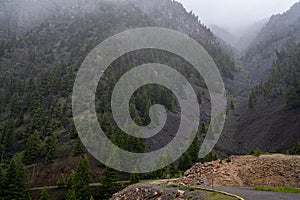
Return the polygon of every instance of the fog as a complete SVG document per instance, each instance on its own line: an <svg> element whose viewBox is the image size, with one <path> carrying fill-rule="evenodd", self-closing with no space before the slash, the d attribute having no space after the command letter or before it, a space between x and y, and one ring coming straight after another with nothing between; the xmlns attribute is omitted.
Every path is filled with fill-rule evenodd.
<svg viewBox="0 0 300 200"><path fill-rule="evenodd" d="M239 36L243 31L245 29L258 21L262 20L267 19L273 15L287 11L293 4L300 0L176 0L182 3L187 10L192 10L195 14L199 16L199 19L207 25L216 25L222 27L226 29L236 36Z"/></svg>

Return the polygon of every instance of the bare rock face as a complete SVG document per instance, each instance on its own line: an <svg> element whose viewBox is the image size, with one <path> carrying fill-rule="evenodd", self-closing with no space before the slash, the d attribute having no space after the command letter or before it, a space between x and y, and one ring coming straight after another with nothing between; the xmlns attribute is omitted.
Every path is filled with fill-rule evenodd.
<svg viewBox="0 0 300 200"><path fill-rule="evenodd" d="M274 155L263 155L259 157L249 156L233 156L226 160L220 160L202 164L199 163L195 165L190 169L186 171L183 177L174 182L178 184L191 185L203 185L208 186L212 185L229 186L262 186L279 187L288 186L297 187L300 182L300 156L289 156L278 154Z"/></svg>

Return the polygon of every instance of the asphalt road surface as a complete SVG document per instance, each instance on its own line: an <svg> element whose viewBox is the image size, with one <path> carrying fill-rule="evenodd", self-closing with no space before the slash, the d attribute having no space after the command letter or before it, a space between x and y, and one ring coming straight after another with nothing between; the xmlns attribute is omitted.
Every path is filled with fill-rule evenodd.
<svg viewBox="0 0 300 200"><path fill-rule="evenodd" d="M246 200L300 200L300 194L288 193L281 193L265 191L258 191L252 188L248 188L232 187L225 187L215 186L214 189L223 191L238 195L242 197Z"/></svg>

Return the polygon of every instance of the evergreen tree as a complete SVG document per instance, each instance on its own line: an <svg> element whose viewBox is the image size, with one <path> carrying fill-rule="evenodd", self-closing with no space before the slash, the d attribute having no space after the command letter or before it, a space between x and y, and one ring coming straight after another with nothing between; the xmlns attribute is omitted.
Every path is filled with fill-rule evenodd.
<svg viewBox="0 0 300 200"><path fill-rule="evenodd" d="M67 179L67 183L66 184L68 189L72 189L73 182L75 174L73 172L72 175L71 173Z"/></svg>
<svg viewBox="0 0 300 200"><path fill-rule="evenodd" d="M76 200L77 198L76 199L76 194L74 190L70 190L72 191L69 191L67 196L67 200Z"/></svg>
<svg viewBox="0 0 300 200"><path fill-rule="evenodd" d="M29 194L28 173L27 173L26 169L22 163L18 164L13 160L12 160L9 165L4 178L3 183L3 194L4 200L10 200L14 199L25 200L31 199L30 195Z"/></svg>
<svg viewBox="0 0 300 200"><path fill-rule="evenodd" d="M66 186L66 182L64 174L61 174L57 182L58 189L59 188L64 188Z"/></svg>
<svg viewBox="0 0 300 200"><path fill-rule="evenodd" d="M74 139L78 138L78 134L75 126L73 122L68 135L69 137L69 139Z"/></svg>
<svg viewBox="0 0 300 200"><path fill-rule="evenodd" d="M249 109L253 109L254 105L254 98L252 92L249 97L248 103L248 107Z"/></svg>
<svg viewBox="0 0 300 200"><path fill-rule="evenodd" d="M207 132L207 128L205 123L203 122L201 126L200 133L206 133Z"/></svg>
<svg viewBox="0 0 300 200"><path fill-rule="evenodd" d="M193 164L197 162L199 162L199 156L200 146L198 134L196 134L196 136L194 140L193 141L193 142L189 148L187 153L189 154L191 161Z"/></svg>
<svg viewBox="0 0 300 200"><path fill-rule="evenodd" d="M76 199L85 200L89 200L89 199L91 195L91 189L89 185L91 182L92 177L90 171L89 165L87 157L83 158L80 158L80 160L73 178L72 183L72 191L75 191L76 197Z"/></svg>
<svg viewBox="0 0 300 200"><path fill-rule="evenodd" d="M49 163L53 163L56 158L56 136L52 135L54 136L52 136L46 140L46 162Z"/></svg>
<svg viewBox="0 0 300 200"><path fill-rule="evenodd" d="M140 181L140 177L139 174L133 173L130 175L130 184L134 184L139 182Z"/></svg>
<svg viewBox="0 0 300 200"><path fill-rule="evenodd" d="M286 95L286 103L287 105L292 107L296 107L300 106L300 84L298 89L297 87L296 87L292 85L291 85L287 88Z"/></svg>
<svg viewBox="0 0 300 200"><path fill-rule="evenodd" d="M184 153L179 159L178 168L183 171L184 171L190 168L192 165L191 159L189 154L188 153Z"/></svg>
<svg viewBox="0 0 300 200"><path fill-rule="evenodd" d="M109 199L114 192L116 192L115 190L116 182L115 184L116 178L116 171L110 168L106 167L104 170L101 180L101 195L103 198L104 199Z"/></svg>
<svg viewBox="0 0 300 200"><path fill-rule="evenodd" d="M39 135L37 131L34 132L34 133L30 135L28 139L26 144L25 149L23 160L25 164L30 164L36 159L39 154L41 148L40 147L41 142L40 139Z"/></svg>
<svg viewBox="0 0 300 200"><path fill-rule="evenodd" d="M3 191L4 187L4 180L5 176L4 171L0 165L0 196L1 198L4 194L3 195L4 191L4 189Z"/></svg>
<svg viewBox="0 0 300 200"><path fill-rule="evenodd" d="M235 106L233 100L231 100L231 105L230 106L231 110L235 110Z"/></svg>
<svg viewBox="0 0 300 200"><path fill-rule="evenodd" d="M15 139L15 124L13 119L10 119L5 123L3 128L3 132L0 139L0 143L2 146L2 151L6 152L10 150L11 150L12 146L13 147Z"/></svg>
<svg viewBox="0 0 300 200"><path fill-rule="evenodd" d="M15 93L12 97L11 102L11 110L10 117L13 119L15 119L19 117L19 115L22 115L23 114L23 110L21 105L21 101L19 95Z"/></svg>
<svg viewBox="0 0 300 200"><path fill-rule="evenodd" d="M72 156L77 157L75 156L79 156L84 152L84 148L83 146L80 138L77 138L76 140L75 147L72 153Z"/></svg>
<svg viewBox="0 0 300 200"><path fill-rule="evenodd" d="M202 162L209 162L217 160L217 156L211 152L209 152L202 160Z"/></svg>
<svg viewBox="0 0 300 200"><path fill-rule="evenodd" d="M41 194L40 200L50 200L49 194L48 193L45 187L44 187Z"/></svg>

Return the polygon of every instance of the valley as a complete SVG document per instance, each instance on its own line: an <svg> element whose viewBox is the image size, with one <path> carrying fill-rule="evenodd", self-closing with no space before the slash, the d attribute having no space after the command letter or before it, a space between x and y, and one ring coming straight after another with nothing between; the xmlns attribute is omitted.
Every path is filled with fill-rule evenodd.
<svg viewBox="0 0 300 200"><path fill-rule="evenodd" d="M186 10L183 4L173 0L62 0L22 0L18 1L2 0L0 6L0 199L6 200L17 199L87 199L238 199L236 197L199 189L211 189L212 183L215 189L243 196L247 199L295 199L300 198L299 194L285 194L266 191L256 191L254 187L287 188L299 189L300 160L300 2L296 3L287 11L281 14L274 14L270 19L260 21L250 27L244 37L238 40L223 27L205 25L200 16ZM148 84L135 91L130 100L129 113L135 123L140 126L147 126L152 119L149 113L153 105L163 104L167 114L166 122L160 132L152 137L142 139L140 131L129 135L118 126L112 113L111 97L118 80L128 71L146 63L160 63L174 68L188 80L196 95L200 108L199 126L188 150L176 161L169 165L164 165L174 152L168 151L158 156L156 161L164 167L158 170L140 174L136 172L140 163L136 163L136 168L130 173L120 172L106 166L91 155L91 149L86 148L78 134L76 125L73 120L72 97L74 84L79 69L91 51L107 38L121 32L144 27L155 27L171 29L184 34L201 45L211 57L219 70L224 82L227 101L226 120L221 136L213 150L201 159L198 154L210 128L212 107L211 92L199 72L186 60L170 52L158 49L141 49L122 55L109 66L99 81L95 94L95 105L96 115L107 138L114 144L127 151L139 154L155 151L162 148L173 140L179 127L181 116L181 106L171 90L161 85ZM122 165L119 152L116 151L107 156L107 160ZM152 185L151 181L167 179L167 183ZM132 77L132 85L139 81ZM123 102L122 95L118 100ZM132 124L127 124L129 130Z"/></svg>

